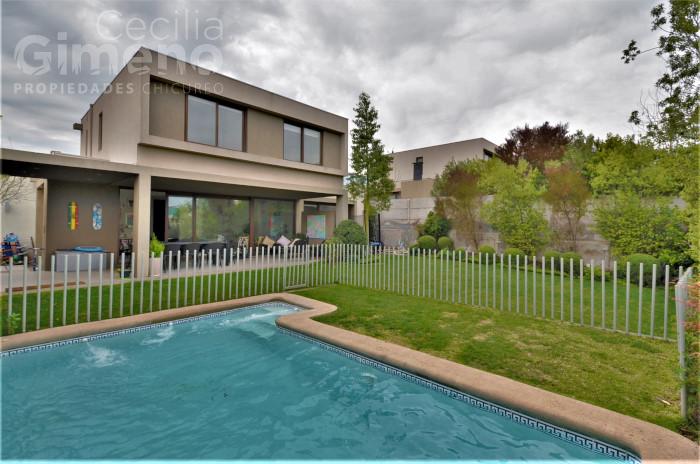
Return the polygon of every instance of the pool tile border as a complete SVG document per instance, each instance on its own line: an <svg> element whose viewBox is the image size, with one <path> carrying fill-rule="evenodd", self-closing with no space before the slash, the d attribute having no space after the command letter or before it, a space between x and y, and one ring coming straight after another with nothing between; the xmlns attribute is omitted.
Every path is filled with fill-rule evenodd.
<svg viewBox="0 0 700 464"><path fill-rule="evenodd" d="M493 413L528 427L542 432L591 451L596 452L607 457L630 463L641 463L641 459L631 452L607 443L547 422L448 387L444 385L343 348L322 341L283 327L277 327L281 332L313 344L325 350L335 353L352 360L398 377L415 384L425 387L443 394L449 397L486 411Z"/></svg>
<svg viewBox="0 0 700 464"><path fill-rule="evenodd" d="M234 312L253 309L263 306L268 306L273 304L289 308L296 312L302 309L297 306L286 302L273 300L267 302L210 313L183 318L122 329L91 335L89 335L52 342L12 349L0 352L0 358L3 358L20 354L41 351L79 343L85 343L117 336L145 331L153 329L218 317L221 317Z"/></svg>
<svg viewBox="0 0 700 464"><path fill-rule="evenodd" d="M381 340L319 322L313 318L338 310L334 305L291 293L273 293L219 302L89 322L0 337L0 358L70 344L98 339L211 317L215 317L234 311L274 303L300 309L278 317L277 326L331 347L342 355L348 352L379 368L395 369L398 375L408 375L434 385L436 389L458 398L473 398L481 403L503 408L503 414L517 411L518 419L547 431L547 425L581 436L583 446L589 438L632 455L630 462L698 463L699 445L676 433L653 424L503 377Z"/></svg>

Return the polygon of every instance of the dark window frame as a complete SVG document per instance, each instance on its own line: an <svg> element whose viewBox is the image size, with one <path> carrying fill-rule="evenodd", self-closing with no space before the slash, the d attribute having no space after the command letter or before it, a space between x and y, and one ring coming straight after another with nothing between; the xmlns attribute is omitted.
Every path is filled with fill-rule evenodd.
<svg viewBox="0 0 700 464"><path fill-rule="evenodd" d="M100 112L98 116L98 151L102 151L103 145L103 112Z"/></svg>
<svg viewBox="0 0 700 464"><path fill-rule="evenodd" d="M324 162L324 152L323 148L324 134L324 130L320 128L307 125L294 121L283 120L282 142L283 152L283 159L287 161L305 163L314 166L322 166ZM286 159L284 151L284 138L285 136L284 125L288 125L296 127L300 129L300 161ZM319 142L319 162L315 163L309 162L305 160L304 139L304 132L307 130L311 130L320 133Z"/></svg>
<svg viewBox="0 0 700 464"><path fill-rule="evenodd" d="M220 127L219 114L219 105L231 109L237 110L242 112L242 146L240 152L247 152L247 123L248 115L247 108L242 106L226 102L222 102L205 94L189 91L185 88L185 112L184 141L200 145L234 151L239 151L219 145L219 131ZM189 108L189 97L191 96L211 102L215 104L215 132L214 136L215 142L213 145L200 142L194 141L188 139Z"/></svg>

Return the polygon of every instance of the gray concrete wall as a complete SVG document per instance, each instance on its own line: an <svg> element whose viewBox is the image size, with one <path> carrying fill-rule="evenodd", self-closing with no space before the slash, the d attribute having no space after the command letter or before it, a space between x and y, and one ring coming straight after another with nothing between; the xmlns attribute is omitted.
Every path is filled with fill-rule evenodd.
<svg viewBox="0 0 700 464"><path fill-rule="evenodd" d="M430 197L425 198L395 199L391 200L391 209L381 213L381 240L387 246L409 246L417 240L416 224L423 222L434 206L434 198ZM610 245L606 240L593 231L594 221L590 211L582 220L583 228L577 243L577 252L586 260L594 259L598 261L602 259L610 260ZM507 247L501 240L498 233L485 224L482 245L489 245L501 252ZM458 247L473 251L472 247L452 229L450 236ZM565 241L552 241L545 249L567 250L571 248L571 244ZM548 220L552 221L549 209L545 207L545 214ZM362 223L360 216L358 222Z"/></svg>

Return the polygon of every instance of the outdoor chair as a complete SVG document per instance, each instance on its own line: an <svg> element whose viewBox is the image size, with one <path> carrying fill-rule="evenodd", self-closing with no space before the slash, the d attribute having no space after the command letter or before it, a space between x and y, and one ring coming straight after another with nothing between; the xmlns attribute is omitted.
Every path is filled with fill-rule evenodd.
<svg viewBox="0 0 700 464"><path fill-rule="evenodd" d="M165 243L164 256L165 261L166 259L165 265L168 265L168 259L171 252L173 256L172 261L172 268L177 269L177 253L182 250L182 244L174 243ZM181 255L181 261L185 258Z"/></svg>

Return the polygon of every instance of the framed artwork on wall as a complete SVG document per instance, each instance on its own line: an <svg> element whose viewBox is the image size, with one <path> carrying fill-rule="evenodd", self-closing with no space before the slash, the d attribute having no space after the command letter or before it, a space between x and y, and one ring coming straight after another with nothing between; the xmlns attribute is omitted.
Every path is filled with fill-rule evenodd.
<svg viewBox="0 0 700 464"><path fill-rule="evenodd" d="M92 208L92 226L94 230L101 230L103 223L103 211L101 203L95 203Z"/></svg>
<svg viewBox="0 0 700 464"><path fill-rule="evenodd" d="M75 231L78 227L78 204L74 201L70 201L68 204L68 227L70 231Z"/></svg>

